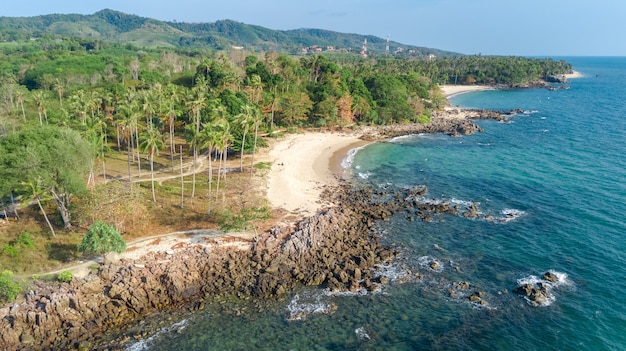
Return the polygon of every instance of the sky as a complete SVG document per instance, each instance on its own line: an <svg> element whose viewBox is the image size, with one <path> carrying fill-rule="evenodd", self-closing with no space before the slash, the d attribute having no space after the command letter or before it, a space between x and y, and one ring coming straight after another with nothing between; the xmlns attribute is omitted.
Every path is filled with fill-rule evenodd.
<svg viewBox="0 0 626 351"><path fill-rule="evenodd" d="M186 22L212 22L225 19L281 30L304 28L313 28L375 36L406 44L469 54L559 57L564 56L626 56L626 23L626 1L622 0L373 0L110 0L16 0L5 3L0 10L0 16L33 16L56 13L91 14L105 8L160 20Z"/></svg>

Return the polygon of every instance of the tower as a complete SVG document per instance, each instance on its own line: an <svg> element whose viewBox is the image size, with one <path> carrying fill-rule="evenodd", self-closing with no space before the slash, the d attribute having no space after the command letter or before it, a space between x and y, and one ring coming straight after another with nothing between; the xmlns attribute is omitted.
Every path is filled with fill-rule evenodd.
<svg viewBox="0 0 626 351"><path fill-rule="evenodd" d="M389 36L388 34L386 44L385 53L388 58L389 54Z"/></svg>
<svg viewBox="0 0 626 351"><path fill-rule="evenodd" d="M360 53L364 58L367 57L367 39L365 38L363 43L361 53Z"/></svg>

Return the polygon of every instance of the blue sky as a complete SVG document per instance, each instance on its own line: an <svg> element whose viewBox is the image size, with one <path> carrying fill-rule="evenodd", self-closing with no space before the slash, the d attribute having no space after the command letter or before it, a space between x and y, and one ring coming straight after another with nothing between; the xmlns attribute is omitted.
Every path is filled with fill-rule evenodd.
<svg viewBox="0 0 626 351"><path fill-rule="evenodd" d="M3 4L0 16L32 16L54 13L73 13L90 14L105 8L162 20L188 22L213 22L222 18L277 29L318 28L343 32L374 35L402 43L470 54L541 56L626 56L626 24L626 0L599 0L593 1L569 0L318 0L108 0L16 0Z"/></svg>

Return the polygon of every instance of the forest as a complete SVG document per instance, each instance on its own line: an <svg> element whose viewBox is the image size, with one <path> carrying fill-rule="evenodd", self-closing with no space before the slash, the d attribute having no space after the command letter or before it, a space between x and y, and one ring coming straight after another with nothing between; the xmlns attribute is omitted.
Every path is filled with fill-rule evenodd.
<svg viewBox="0 0 626 351"><path fill-rule="evenodd" d="M22 224L0 227L0 262L3 267L22 273L51 268L78 257L76 248L87 228L102 219L130 238L148 230L149 221L181 221L211 223L224 229L243 229L253 220L267 218L271 212L263 202L235 201L223 194L235 183L226 172L228 161L232 172L234 159L243 182L257 169L272 165L254 164L254 154L272 138L304 128L341 129L361 125L428 123L431 115L447 104L438 86L442 84L484 84L511 87L570 71L572 66L563 61L517 57L461 56L427 59L411 59L380 56L340 55L316 55L292 56L275 52L256 53L243 50L216 51L180 48L149 48L84 38L62 37L43 34L36 38L0 41L0 179L0 198L3 202L0 216ZM168 182L155 181L155 171L179 170L182 176L183 161L196 165L201 157L209 161L208 174L193 176L190 186L177 179ZM37 238L33 248L19 245L25 233ZM250 164L243 165L244 155L251 156Z"/></svg>

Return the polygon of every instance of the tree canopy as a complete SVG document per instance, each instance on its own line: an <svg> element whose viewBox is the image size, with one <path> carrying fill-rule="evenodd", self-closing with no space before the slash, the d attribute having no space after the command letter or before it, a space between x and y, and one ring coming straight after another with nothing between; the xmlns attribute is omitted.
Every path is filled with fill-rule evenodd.
<svg viewBox="0 0 626 351"><path fill-rule="evenodd" d="M108 225L102 221L96 221L90 228L77 248L80 252L93 253L103 255L103 263L107 253L112 252L122 253L126 248L126 243L117 230L112 226Z"/></svg>
<svg viewBox="0 0 626 351"><path fill-rule="evenodd" d="M86 189L86 177L93 154L90 144L84 140L78 132L69 128L54 126L42 126L40 127L23 129L0 138L0 180L0 194L4 197L13 193L18 195L27 191L23 186L24 182L35 179L39 182L39 186L53 199L59 210L63 219L65 227L71 227L70 202L73 195Z"/></svg>

